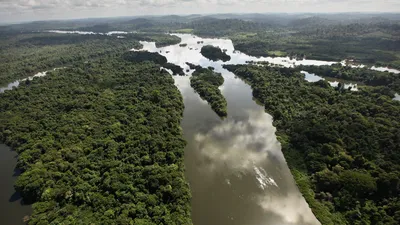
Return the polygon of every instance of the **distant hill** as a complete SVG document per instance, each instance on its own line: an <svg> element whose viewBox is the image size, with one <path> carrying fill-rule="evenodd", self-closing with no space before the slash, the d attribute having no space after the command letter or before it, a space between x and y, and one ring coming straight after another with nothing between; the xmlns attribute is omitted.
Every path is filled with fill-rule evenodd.
<svg viewBox="0 0 400 225"><path fill-rule="evenodd" d="M335 23L335 21L320 17L316 16L311 16L313 17L310 17L299 19L293 21L288 25L295 27L303 27L314 26L319 25L317 26L326 25L331 25Z"/></svg>
<svg viewBox="0 0 400 225"><path fill-rule="evenodd" d="M138 29L146 28L150 28L156 25L156 22L150 19L144 18L136 18L123 23L131 25L133 28Z"/></svg>

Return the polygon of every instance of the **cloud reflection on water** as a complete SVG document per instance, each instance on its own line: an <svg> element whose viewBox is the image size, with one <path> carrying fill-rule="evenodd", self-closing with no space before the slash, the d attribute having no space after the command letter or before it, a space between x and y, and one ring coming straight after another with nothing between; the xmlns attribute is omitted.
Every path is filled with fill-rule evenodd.
<svg viewBox="0 0 400 225"><path fill-rule="evenodd" d="M215 126L205 133L199 132L194 135L194 145L199 153L199 157L201 161L200 165L205 180L224 172L229 182L228 185L234 187L240 180L244 181L243 175L247 177L247 181L251 176L254 182L247 182L247 186L257 186L258 191L253 191L253 194L248 193L247 198L252 199L268 215L276 215L268 219L269 224L305 224L309 225L320 224L316 220L310 209L292 180L289 170L281 167L286 164L281 151L281 146L275 137L276 128L272 126L272 117L261 110L247 110L248 118L238 121L232 118L228 118ZM236 175L237 179L228 179L228 178Z"/></svg>
<svg viewBox="0 0 400 225"><path fill-rule="evenodd" d="M197 133L194 139L200 151L206 160L205 169L212 171L220 169L222 167L226 167L233 171L251 171L254 165L259 165L265 160L269 153L280 151L280 145L275 136L275 128L272 126L271 117L267 114L261 111L256 112L252 111L248 111L248 120L236 121L230 117L206 133Z"/></svg>
<svg viewBox="0 0 400 225"><path fill-rule="evenodd" d="M281 217L280 219L285 222L285 224L279 223L281 225L286 225L284 224L291 225L297 224L310 225L315 225L320 224L315 218L307 204L299 193L294 192L290 192L287 196L269 195L261 195L257 198L259 199L258 204L266 211L273 212Z"/></svg>

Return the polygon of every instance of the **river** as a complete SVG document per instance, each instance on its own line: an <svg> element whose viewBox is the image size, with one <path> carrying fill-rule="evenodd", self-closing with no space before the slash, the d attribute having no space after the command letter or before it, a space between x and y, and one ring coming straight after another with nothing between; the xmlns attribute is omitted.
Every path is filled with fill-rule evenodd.
<svg viewBox="0 0 400 225"><path fill-rule="evenodd" d="M300 64L307 65L329 65L336 62L331 62L312 60L293 60L283 57L272 58L268 57L256 58L234 50L232 41L225 39L204 39L188 34L176 34L188 45L184 47L176 45L158 48L151 42L141 42L145 51L158 52L166 57L169 62L179 65L185 69L189 69L185 62L197 64L204 67L211 66L223 75L225 82L220 88L228 104L228 118L220 119L207 103L200 98L190 86L189 76L174 76L175 83L181 92L183 97L185 106L184 117L181 124L185 139L188 143L185 150L185 157L186 177L189 183L192 194L192 215L193 223L199 225L261 225L265 224L280 225L310 225L319 224L312 212L299 191L289 170L281 150L281 146L275 135L276 128L272 124L273 118L264 111L264 107L259 105L253 100L251 88L232 73L222 68L222 61L212 62L202 56L199 51L203 45L211 44L225 50L232 58L227 64L243 64L247 61L265 61L289 67ZM10 151L6 146L0 144L0 151L3 168L0 173L3 181L0 206L4 225L21 223L21 218L30 212L30 207L21 206L18 200L14 201L14 191L13 186L15 179L13 172L16 162L15 153ZM18 81L0 90L2 92L18 85ZM46 75L42 72L39 76Z"/></svg>
<svg viewBox="0 0 400 225"><path fill-rule="evenodd" d="M301 71L305 76L305 80L307 80L309 82L316 82L320 80L324 80L326 79L322 77L312 73L310 73L306 71ZM347 89L351 87L350 91L358 91L358 89L357 84L350 83L346 83L348 82L344 80L340 80L343 84L344 82L344 89ZM339 83L338 79L333 78L329 78L328 82L332 87L336 87L338 86L340 82Z"/></svg>
<svg viewBox="0 0 400 225"><path fill-rule="evenodd" d="M6 86L2 87L0 87L0 93L2 93L7 90L12 90L14 88L18 87L21 82L25 82L27 80L31 80L35 78L36 77L41 77L46 76L47 72L47 71L43 72L40 72L34 75L24 79L18 80L15 81L10 83ZM56 67L54 70L57 69Z"/></svg>
<svg viewBox="0 0 400 225"><path fill-rule="evenodd" d="M19 194L15 192L13 185L14 184L19 173L15 168L17 163L17 153L5 145L0 143L0 177L2 184L1 183L0 200L0 212L1 224L8 225L14 225L23 224L23 218L31 213L31 207L28 205L23 205L20 198Z"/></svg>
<svg viewBox="0 0 400 225"><path fill-rule="evenodd" d="M207 103L199 97L190 86L189 76L174 76L175 82L182 94L185 106L184 117L181 125L184 132L184 137L188 144L185 150L185 157L186 175L192 194L192 218L194 224L221 225L250 225L273 224L285 225L298 224L319 224L298 189L288 168L275 134L276 129L272 124L273 118L264 111L264 107L260 106L253 100L251 88L232 73L222 68L222 61L213 62L205 58L200 54L200 50L203 45L211 44L225 50L232 58L227 64L241 64L247 61L267 61L263 59L249 56L234 50L232 41L222 39L205 39L186 34L177 34L187 46L183 47L176 45L159 48L155 48L155 43L147 42L141 42L145 51L158 52L166 57L169 62L179 65L185 69L189 69L185 63L189 62L206 67L211 66L223 75L225 82L220 88L228 104L228 118L220 119ZM270 58L275 64L292 65L289 58ZM305 64L330 64L333 62L319 62L300 61Z"/></svg>

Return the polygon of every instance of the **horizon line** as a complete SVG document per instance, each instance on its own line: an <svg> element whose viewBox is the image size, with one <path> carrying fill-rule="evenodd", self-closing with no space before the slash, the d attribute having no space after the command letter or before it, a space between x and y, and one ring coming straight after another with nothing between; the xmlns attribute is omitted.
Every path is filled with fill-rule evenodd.
<svg viewBox="0 0 400 225"><path fill-rule="evenodd" d="M11 22L7 22L1 23L0 21L0 26L16 25L21 24L40 22L54 22L69 21L79 20L102 19L124 18L135 17L154 17L173 16L177 16L184 17L194 15L204 16L221 15L226 15L230 14L243 15L258 14L262 15L275 14L332 14L330 15L337 14L400 14L400 11L396 12L392 11L355 11L351 12L347 11L327 12L324 12L319 12L256 12L252 13L250 12L242 13L238 12L216 13L208 13L202 14L198 13L184 14L154 14L132 15L113 16L91 17L82 17L70 18L60 19L38 20L28 20Z"/></svg>

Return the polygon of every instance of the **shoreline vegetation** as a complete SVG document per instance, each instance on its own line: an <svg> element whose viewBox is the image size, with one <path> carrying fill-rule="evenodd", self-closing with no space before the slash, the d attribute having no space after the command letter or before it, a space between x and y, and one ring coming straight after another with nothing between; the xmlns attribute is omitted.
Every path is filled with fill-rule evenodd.
<svg viewBox="0 0 400 225"><path fill-rule="evenodd" d="M392 100L385 87L364 87L359 93L331 87L327 82L322 80L314 83L308 83L300 72L295 69L287 68L261 67L246 65L225 65L224 67L251 85L254 97L264 105L266 110L273 116L278 139L282 145L282 150L298 186L301 192L319 221L323 224L389 224L396 225L400 220L399 213L400 201L398 197L400 193L400 154L395 150L400 148L398 138L400 127L400 103Z"/></svg>
<svg viewBox="0 0 400 225"><path fill-rule="evenodd" d="M190 84L193 89L199 94L201 98L207 101L213 110L219 117L223 118L227 116L227 104L226 100L219 89L219 86L223 85L224 79L222 75L213 71L213 68L202 68L201 66L197 66L193 64L187 63L191 68L195 70L190 78Z"/></svg>
<svg viewBox="0 0 400 225"><path fill-rule="evenodd" d="M217 61L220 60L224 62L228 61L232 58L231 57L221 50L221 48L210 45L206 45L201 48L201 54L208 59L213 61Z"/></svg>
<svg viewBox="0 0 400 225"><path fill-rule="evenodd" d="M128 50L134 48L141 48L139 41L154 41L158 47L181 43L181 39L176 36L164 34L149 33L133 34L126 34L123 38L119 38L115 35L97 35L61 34L44 32L42 33L22 32L14 34L15 33L0 32L0 68L0 86L13 81L31 76L39 72L46 71L55 68L73 65L75 63L89 61L107 55L114 55Z"/></svg>
<svg viewBox="0 0 400 225"><path fill-rule="evenodd" d="M185 143L180 125L184 107L182 97L171 76L152 62L142 62L138 63L125 60L121 55L112 55L68 68L52 71L45 77L21 85L16 89L0 94L0 140L15 150L19 154L18 167L24 172L16 179L15 188L21 194L25 202L32 203L33 212L29 219L28 224L75 224L191 224L190 201L191 197L188 184L184 176L184 164L183 160Z"/></svg>
<svg viewBox="0 0 400 225"><path fill-rule="evenodd" d="M152 41L159 47L182 43L181 39L165 32L179 31L205 37L226 37L231 39L236 50L255 56L274 56L336 61L347 59L351 62L400 69L400 17L396 14L287 14L267 15L261 14L192 16L168 16L113 20L46 21L0 26L0 79L1 85L47 70L67 66L66 68L48 72L46 77L21 83L19 88L0 94L0 140L13 148L19 155L18 168L23 170L15 186L27 202L33 202L33 212L28 224L65 223L104 224L190 224L190 192L183 174L183 151L185 144L180 126L184 107L181 95L166 71L160 70L159 65L172 70L174 75L183 73L182 67L167 62L165 57L157 53L133 53L126 50L142 47L139 41ZM252 87L254 96L274 118L278 138L289 167L301 192L321 224L399 224L400 220L400 142L400 103L392 100L394 92L400 90L399 75L340 66L304 66L293 68L277 68L246 65L224 65L226 69L234 73ZM195 71L190 80L192 87L206 100L220 117L226 116L226 100L218 88L224 82L223 77L209 68L188 64ZM314 83L305 82L301 69L318 75L347 80L355 80L364 84L358 92L332 87L324 79ZM96 32L122 31L135 32L127 34L101 35L58 34L46 32L54 29L91 31ZM206 53L211 60L229 60L224 51L211 46Z"/></svg>
<svg viewBox="0 0 400 225"><path fill-rule="evenodd" d="M128 61L139 63L144 62L155 62L153 63L158 64L162 67L171 70L173 74L171 75L177 75L184 76L185 74L182 67L179 66L172 63L168 63L166 57L159 54L160 53L156 53L145 51L128 51L130 52L126 52L123 54L123 58Z"/></svg>
<svg viewBox="0 0 400 225"><path fill-rule="evenodd" d="M372 70L368 68L353 68L350 66L344 66L339 63L328 66L305 66L301 65L296 67L296 69L302 70L324 77L336 78L342 80L352 81L357 82L361 82L366 85L373 86L385 86L394 91L400 92L400 74L391 73Z"/></svg>
<svg viewBox="0 0 400 225"><path fill-rule="evenodd" d="M128 35L122 34L124 36L129 36L137 40L156 41L157 47L180 43L173 36L169 37L162 36L166 33L178 32L195 34L201 37L226 37L231 39L236 49L253 56L284 56L331 61L340 61L344 59L351 59L356 63L400 69L400 43L400 17L396 14L380 13L376 14L364 13L357 14L353 13L343 13L341 14L232 14L221 16L220 15L172 16L137 18L128 18L117 21L111 18L109 22L101 20L97 21L87 20L78 21L40 22L0 26L2 36L7 37L24 33L59 29L66 30L75 30L99 32L121 31L134 32Z"/></svg>

